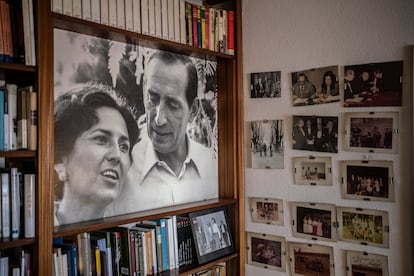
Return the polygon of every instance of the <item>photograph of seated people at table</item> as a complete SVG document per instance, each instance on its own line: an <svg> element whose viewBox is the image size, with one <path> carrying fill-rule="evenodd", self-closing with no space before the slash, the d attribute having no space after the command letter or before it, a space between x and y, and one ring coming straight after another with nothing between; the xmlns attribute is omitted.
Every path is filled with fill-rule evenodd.
<svg viewBox="0 0 414 276"><path fill-rule="evenodd" d="M401 106L402 100L402 85L403 65L403 61L394 61L392 62L376 63L344 66L344 107L350 107L384 106Z"/></svg>

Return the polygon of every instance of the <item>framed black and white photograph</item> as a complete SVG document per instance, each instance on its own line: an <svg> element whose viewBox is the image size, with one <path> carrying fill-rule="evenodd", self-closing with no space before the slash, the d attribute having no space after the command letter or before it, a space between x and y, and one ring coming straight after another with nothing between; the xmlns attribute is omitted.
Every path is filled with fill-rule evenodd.
<svg viewBox="0 0 414 276"><path fill-rule="evenodd" d="M294 183L304 185L321 185L323 186L332 185L332 162L331 157L311 156L306 157L293 157L294 175Z"/></svg>
<svg viewBox="0 0 414 276"><path fill-rule="evenodd" d="M341 98L340 95L338 72L338 66L329 66L318 68L295 72L291 73L292 96L293 106L298 106L339 102Z"/></svg>
<svg viewBox="0 0 414 276"><path fill-rule="evenodd" d="M382 255L364 252L346 250L345 253L346 258L347 276L363 275L376 276L385 276L389 275L388 270L388 258L386 255Z"/></svg>
<svg viewBox="0 0 414 276"><path fill-rule="evenodd" d="M246 243L248 251L247 254L247 264L265 268L285 272L286 270L286 242L284 237L277 236L273 235L263 234L251 232L246 232L246 237L247 241Z"/></svg>
<svg viewBox="0 0 414 276"><path fill-rule="evenodd" d="M383 201L394 201L393 163L392 161L372 160L368 161L341 161L341 172L342 192L343 198L349 199Z"/></svg>
<svg viewBox="0 0 414 276"><path fill-rule="evenodd" d="M332 116L308 116L292 115L292 145L293 149L312 151L338 153L338 117Z"/></svg>
<svg viewBox="0 0 414 276"><path fill-rule="evenodd" d="M266 72L250 73L250 86L251 98L281 98L281 71L269 71L271 72Z"/></svg>
<svg viewBox="0 0 414 276"><path fill-rule="evenodd" d="M344 150L350 151L365 152L392 153L396 153L398 144L398 112L353 112L351 113L345 113L345 129Z"/></svg>
<svg viewBox="0 0 414 276"><path fill-rule="evenodd" d="M334 275L334 263L333 248L329 246L302 243L292 242L288 242L289 251L290 267L291 271L291 275L307 275L330 276Z"/></svg>
<svg viewBox="0 0 414 276"><path fill-rule="evenodd" d="M338 225L338 240L366 245L388 248L389 246L389 227L388 212L384 211L367 209L346 207L337 207Z"/></svg>
<svg viewBox="0 0 414 276"><path fill-rule="evenodd" d="M284 135L283 120L262 120L260 121L252 121L246 123L246 129L248 137L246 140L247 145L246 164L246 168L261 169L284 169L284 144L283 139Z"/></svg>
<svg viewBox="0 0 414 276"><path fill-rule="evenodd" d="M290 202L292 218L292 228L293 236L302 238L318 240L324 240L335 241L337 238L335 225L336 221L336 210L334 204L297 202Z"/></svg>
<svg viewBox="0 0 414 276"><path fill-rule="evenodd" d="M284 221L283 216L283 200L274 198L269 198L249 197L249 201L251 217L252 222L269 224L278 225L283 225Z"/></svg>
<svg viewBox="0 0 414 276"><path fill-rule="evenodd" d="M201 59L193 57L59 29L54 29L54 167L55 173L54 186L55 226L62 225L134 212L217 198L218 194L218 178L217 73L217 61Z"/></svg>
<svg viewBox="0 0 414 276"><path fill-rule="evenodd" d="M392 61L390 62L371 63L367 64L349 65L344 67L344 107L358 107L381 106L402 106L402 90L403 68L403 61Z"/></svg>
<svg viewBox="0 0 414 276"><path fill-rule="evenodd" d="M234 252L234 245L232 240L231 231L228 224L226 209L223 207L216 207L218 208L209 209L190 213L189 215L195 246L198 263L202 264L227 255Z"/></svg>

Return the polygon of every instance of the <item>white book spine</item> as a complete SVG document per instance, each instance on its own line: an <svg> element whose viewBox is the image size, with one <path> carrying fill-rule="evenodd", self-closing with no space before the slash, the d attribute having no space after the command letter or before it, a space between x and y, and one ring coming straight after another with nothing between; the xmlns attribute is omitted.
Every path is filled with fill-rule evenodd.
<svg viewBox="0 0 414 276"><path fill-rule="evenodd" d="M133 13L133 0L125 0L125 29L129 31L133 31L134 30Z"/></svg>
<svg viewBox="0 0 414 276"><path fill-rule="evenodd" d="M82 0L82 18L85 20L91 21L91 0Z"/></svg>
<svg viewBox="0 0 414 276"><path fill-rule="evenodd" d="M70 16L72 16L73 13L72 2L73 4L72 0L63 0L63 14Z"/></svg>
<svg viewBox="0 0 414 276"><path fill-rule="evenodd" d="M12 212L11 221L12 219L11 228L11 234L13 239L15 239L19 238L20 234L20 188L19 173L17 168L11 168L11 208Z"/></svg>
<svg viewBox="0 0 414 276"><path fill-rule="evenodd" d="M62 0L52 0L51 3L51 11L57 13L63 13L63 4Z"/></svg>
<svg viewBox="0 0 414 276"><path fill-rule="evenodd" d="M174 2L174 37L174 41L179 43L181 38L180 37L180 5L179 0L173 0Z"/></svg>
<svg viewBox="0 0 414 276"><path fill-rule="evenodd" d="M73 0L73 4L72 2L73 8L72 6L73 17L80 18L82 18L82 0Z"/></svg>
<svg viewBox="0 0 414 276"><path fill-rule="evenodd" d="M110 0L109 3L109 25L113 27L117 27L117 4L115 0Z"/></svg>
<svg viewBox="0 0 414 276"><path fill-rule="evenodd" d="M180 43L185 44L186 44L186 23L185 4L185 0L178 0L180 1L179 6L180 25Z"/></svg>
<svg viewBox="0 0 414 276"><path fill-rule="evenodd" d="M32 49L30 48L34 47L31 45L32 41L31 40L31 36L30 31L31 33L30 18L30 7L29 0L22 0L22 5L23 25L24 42L25 50L25 64L28 65L32 65Z"/></svg>
<svg viewBox="0 0 414 276"><path fill-rule="evenodd" d="M108 25L109 25L109 0L100 0L100 7L101 11L100 16L101 16L100 21L101 19L101 24Z"/></svg>
<svg viewBox="0 0 414 276"><path fill-rule="evenodd" d="M8 113L5 113L4 116L4 133L1 135L4 135L4 148L5 150L9 150L10 148L10 144L9 137L10 139L9 130L10 126L9 125L9 117Z"/></svg>
<svg viewBox="0 0 414 276"><path fill-rule="evenodd" d="M29 37L30 35L31 47L31 60L30 65L35 66L36 64L36 60L35 33L35 27L34 14L33 1L31 0L29 2L29 16L30 30Z"/></svg>
<svg viewBox="0 0 414 276"><path fill-rule="evenodd" d="M141 0L134 0L132 4L133 6L133 31L139 33L141 33Z"/></svg>
<svg viewBox="0 0 414 276"><path fill-rule="evenodd" d="M168 40L168 0L161 0L161 14L162 34L162 38L166 40Z"/></svg>
<svg viewBox="0 0 414 276"><path fill-rule="evenodd" d="M174 269L175 267L174 245L174 240L173 227L174 227L172 218L170 217L171 218L167 218L167 230L168 232L167 237L168 243L168 249L169 267L170 269Z"/></svg>
<svg viewBox="0 0 414 276"><path fill-rule="evenodd" d="M9 127L9 150L16 150L17 148L17 94L17 85L13 84L7 84L6 87L8 95L8 105Z"/></svg>
<svg viewBox="0 0 414 276"><path fill-rule="evenodd" d="M25 223L24 227L25 237L27 238L31 238L35 237L35 188L36 174L25 174L24 177L24 223Z"/></svg>
<svg viewBox="0 0 414 276"><path fill-rule="evenodd" d="M216 12L214 8L209 8L209 49L213 51L215 50L215 42L216 44L215 37L215 32L216 16Z"/></svg>
<svg viewBox="0 0 414 276"><path fill-rule="evenodd" d="M18 267L14 267L16 268L12 268L12 275L15 276L20 276L20 268Z"/></svg>
<svg viewBox="0 0 414 276"><path fill-rule="evenodd" d="M141 24L142 34L148 35L149 33L149 17L148 4L148 0L141 0Z"/></svg>
<svg viewBox="0 0 414 276"><path fill-rule="evenodd" d="M177 223L177 217L175 216L172 217L173 223L173 229L174 245L174 249L175 265L178 269L179 264L179 260L178 245L178 240Z"/></svg>
<svg viewBox="0 0 414 276"><path fill-rule="evenodd" d="M7 256L5 257L0 258L0 267L1 265L0 275L8 275L9 271L9 259Z"/></svg>
<svg viewBox="0 0 414 276"><path fill-rule="evenodd" d="M161 38L162 36L162 21L161 0L155 0L155 7L154 11L155 19L155 36Z"/></svg>
<svg viewBox="0 0 414 276"><path fill-rule="evenodd" d="M149 24L148 22L149 30L149 35L151 36L155 36L155 0L148 0L148 16Z"/></svg>
<svg viewBox="0 0 414 276"><path fill-rule="evenodd" d="M117 10L117 27L121 29L125 29L125 1L123 0L116 0Z"/></svg>
<svg viewBox="0 0 414 276"><path fill-rule="evenodd" d="M168 0L168 39L172 41L174 41L174 0Z"/></svg>
<svg viewBox="0 0 414 276"><path fill-rule="evenodd" d="M10 197L9 178L9 174L8 172L5 172L1 173L1 183L2 205L2 235L3 239L11 238L10 237Z"/></svg>
<svg viewBox="0 0 414 276"><path fill-rule="evenodd" d="M91 19L93 22L100 23L100 0L91 0Z"/></svg>

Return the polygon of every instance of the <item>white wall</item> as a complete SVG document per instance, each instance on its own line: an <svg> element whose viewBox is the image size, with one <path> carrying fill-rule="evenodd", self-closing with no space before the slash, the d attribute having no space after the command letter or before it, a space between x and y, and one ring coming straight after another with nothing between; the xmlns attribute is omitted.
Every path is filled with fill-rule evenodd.
<svg viewBox="0 0 414 276"><path fill-rule="evenodd" d="M245 121L268 119L283 119L285 132L285 151L284 170L270 170L245 169L246 206L248 206L247 198L252 196L284 199L284 226L273 226L264 224L252 223L248 208L246 208L246 231L271 234L285 237L289 241L309 242L307 240L292 237L291 218L288 201L296 201L329 203L341 206L358 207L388 211L390 223L390 248L367 247L345 242L311 242L334 247L335 275L345 275L344 250L364 251L388 256L390 275L412 275L412 217L411 212L413 205L411 182L412 160L412 102L412 70L413 52L410 45L414 44L414 1L408 0L350 0L346 1L316 0L312 1L304 0L243 0L243 55L244 85ZM302 70L333 65L348 65L391 61L404 60L403 107L342 108L342 102L306 107L292 107L289 80L289 73ZM395 202L371 202L342 199L339 181L339 160L362 160L363 154L355 152L346 152L342 150L343 134L343 113L356 111L398 111L400 115L399 130L400 142L397 154L382 154L374 153L366 154L371 160L393 160L395 172ZM291 135L293 115L310 115L339 116L339 154L330 154L292 150ZM332 156L334 186L322 187L315 187L293 184L292 156ZM282 97L268 100L250 98L250 72L282 71ZM289 272L282 273L246 265L246 275L287 275Z"/></svg>

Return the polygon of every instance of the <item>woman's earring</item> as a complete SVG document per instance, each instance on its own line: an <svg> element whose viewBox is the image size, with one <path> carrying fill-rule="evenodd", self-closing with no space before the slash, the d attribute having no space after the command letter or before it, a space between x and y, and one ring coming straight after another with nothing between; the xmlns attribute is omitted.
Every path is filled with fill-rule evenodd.
<svg viewBox="0 0 414 276"><path fill-rule="evenodd" d="M58 176L59 180L63 182L67 181L68 176L66 172L64 171L60 171L58 174Z"/></svg>

